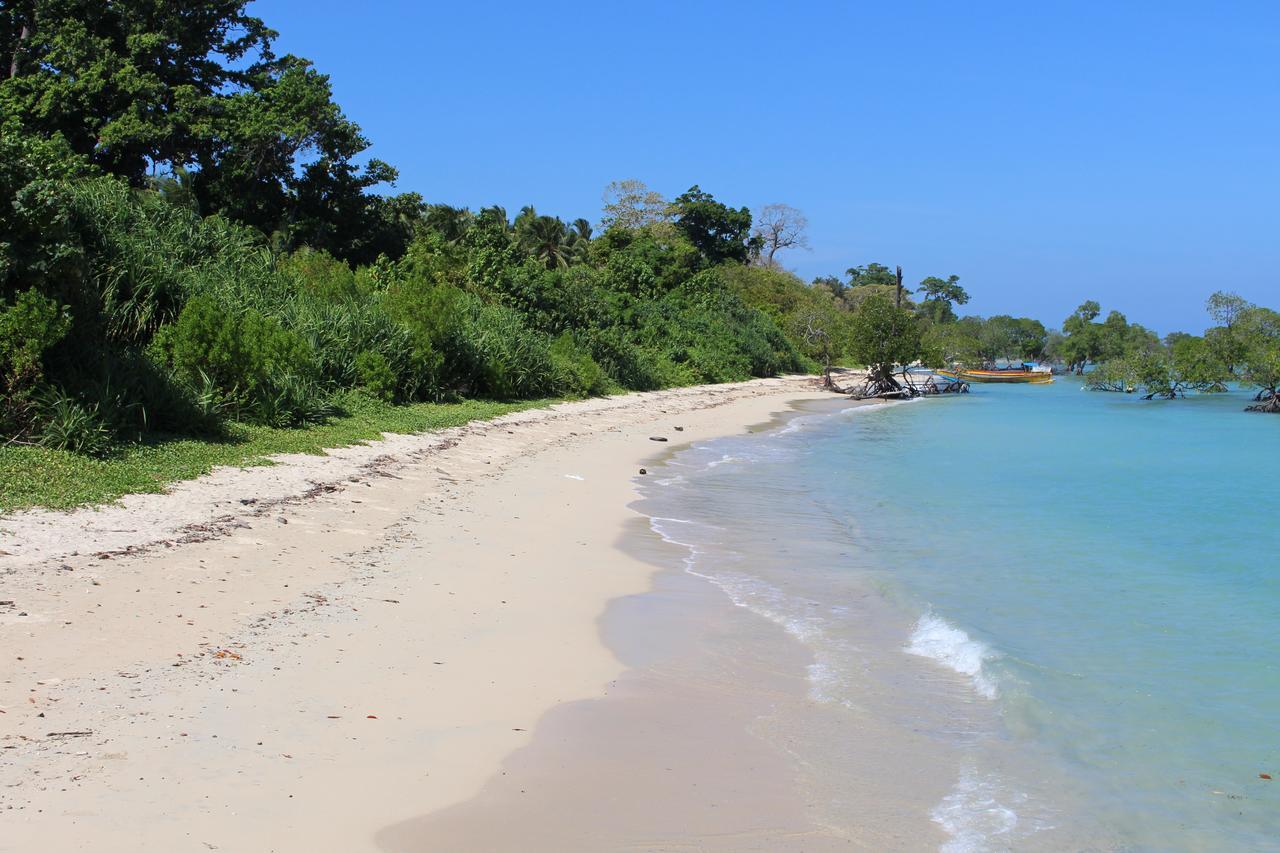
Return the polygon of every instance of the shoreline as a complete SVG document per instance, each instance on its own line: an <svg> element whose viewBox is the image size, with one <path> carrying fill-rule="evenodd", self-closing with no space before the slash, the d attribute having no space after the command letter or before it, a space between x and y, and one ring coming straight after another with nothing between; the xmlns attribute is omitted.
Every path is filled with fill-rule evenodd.
<svg viewBox="0 0 1280 853"><path fill-rule="evenodd" d="M597 619L610 601L650 588L656 569L616 548L616 531L630 517L636 466L655 455L657 433L682 443L737 432L800 398L831 399L804 378L785 378L566 404L433 435L392 439L421 444L363 477L343 471L343 484L312 480L309 500L274 503L269 512L234 516L203 536L101 559L82 556L74 538L46 535L42 562L26 555L2 556L3 588L27 616L0 615L8 655L0 675L0 743L7 761L0 775L0 811L23 825L0 840L0 849L70 849L91 835L100 851L164 845L167 849L373 849L374 831L464 801L520 746L546 709L598 694L627 668L602 642ZM184 515L221 513L260 471L281 474L280 467L224 474L177 487ZM113 544L158 526L114 527L125 513L146 514L129 500L94 514L90 538L107 528ZM190 493L212 488L217 499L193 504ZM138 496L141 505L167 499L171 513L178 497ZM376 446L362 450L371 462L387 455Z"/></svg>
<svg viewBox="0 0 1280 853"><path fill-rule="evenodd" d="M819 851L865 848L939 847L947 837L926 813L925 799L871 795L858 826L831 824L814 804L827 795L777 733L783 717L809 713L814 704L810 675L815 652L781 625L739 602L712 578L691 570L687 547L665 536L656 526L646 481L632 517L617 538L617 548L655 567L651 588L614 599L599 619L602 639L626 668L604 694L553 707L539 721L530 742L508 756L476 796L456 805L386 827L377 837L387 853L428 853L435 850L534 851L592 850ZM814 414L804 399L747 431L771 435L793 418ZM647 464L656 484L674 471L667 465L699 441L674 446ZM827 397L824 408L835 413L851 404ZM879 768L867 766L868 776L884 777Z"/></svg>

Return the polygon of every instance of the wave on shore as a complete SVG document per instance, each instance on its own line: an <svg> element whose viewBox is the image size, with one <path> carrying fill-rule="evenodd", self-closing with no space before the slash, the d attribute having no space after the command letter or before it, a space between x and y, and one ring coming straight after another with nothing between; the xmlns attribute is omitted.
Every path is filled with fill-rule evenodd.
<svg viewBox="0 0 1280 853"><path fill-rule="evenodd" d="M943 618L929 612L920 617L905 648L908 653L934 660L952 670L969 678L976 691L985 698L993 700L999 696L996 682L985 669L985 664L999 655L986 644L976 639Z"/></svg>
<svg viewBox="0 0 1280 853"><path fill-rule="evenodd" d="M1010 796L1003 788L998 778L991 774L981 774L970 768L965 768L953 789L931 813L931 818L945 830L950 838L941 848L942 853L976 853L990 849L993 844L1007 845L1019 823L1017 812L1001 800L1026 801L1025 795Z"/></svg>

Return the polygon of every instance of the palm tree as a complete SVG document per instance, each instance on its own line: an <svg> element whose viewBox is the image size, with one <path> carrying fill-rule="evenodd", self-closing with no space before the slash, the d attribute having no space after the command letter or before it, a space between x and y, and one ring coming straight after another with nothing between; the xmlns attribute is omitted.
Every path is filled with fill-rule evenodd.
<svg viewBox="0 0 1280 853"><path fill-rule="evenodd" d="M450 243L456 243L465 236L475 218L469 209L456 207L445 204L435 204L430 206L425 217L425 225L440 234L444 240Z"/></svg>
<svg viewBox="0 0 1280 853"><path fill-rule="evenodd" d="M524 205L512 222L512 226L515 231L520 232L528 227L529 223L537 219L538 215L533 205Z"/></svg>
<svg viewBox="0 0 1280 853"><path fill-rule="evenodd" d="M511 227L506 209L498 205L491 205L480 210L476 217L477 223L488 224L500 224L504 230L511 230Z"/></svg>
<svg viewBox="0 0 1280 853"><path fill-rule="evenodd" d="M592 226L588 220L579 218L572 223L566 234L566 242L568 246L568 260L571 265L586 262L592 238Z"/></svg>
<svg viewBox="0 0 1280 853"><path fill-rule="evenodd" d="M517 220L519 224L518 239L521 246L532 256L542 261L548 269L562 268L569 265L572 253L569 232L560 218L533 214L531 208L526 208L532 218L525 218L525 211Z"/></svg>

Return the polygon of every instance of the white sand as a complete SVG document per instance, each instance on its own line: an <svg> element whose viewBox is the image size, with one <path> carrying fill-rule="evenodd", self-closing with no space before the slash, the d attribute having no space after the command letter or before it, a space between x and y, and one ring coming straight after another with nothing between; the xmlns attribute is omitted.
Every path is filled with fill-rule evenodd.
<svg viewBox="0 0 1280 853"><path fill-rule="evenodd" d="M223 470L159 496L135 496L100 511L20 513L0 520L0 601L0 670L0 851L120 850L371 851L377 831L474 796L549 708L598 694L623 668L600 640L596 623L610 599L647 589L654 567L615 548L642 461L671 446L649 441L654 434L679 442L738 432L801 398L826 396L805 379L789 378L570 403L426 436L401 436L319 457L291 457L278 467Z"/></svg>

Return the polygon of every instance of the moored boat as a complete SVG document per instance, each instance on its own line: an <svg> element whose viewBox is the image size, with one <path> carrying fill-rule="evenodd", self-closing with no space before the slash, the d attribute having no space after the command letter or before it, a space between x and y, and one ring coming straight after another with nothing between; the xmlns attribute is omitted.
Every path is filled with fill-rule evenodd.
<svg viewBox="0 0 1280 853"><path fill-rule="evenodd" d="M975 369L937 370L939 374L968 382L1044 384L1052 383L1054 379L1048 367L1033 365L1025 365L1015 368Z"/></svg>

